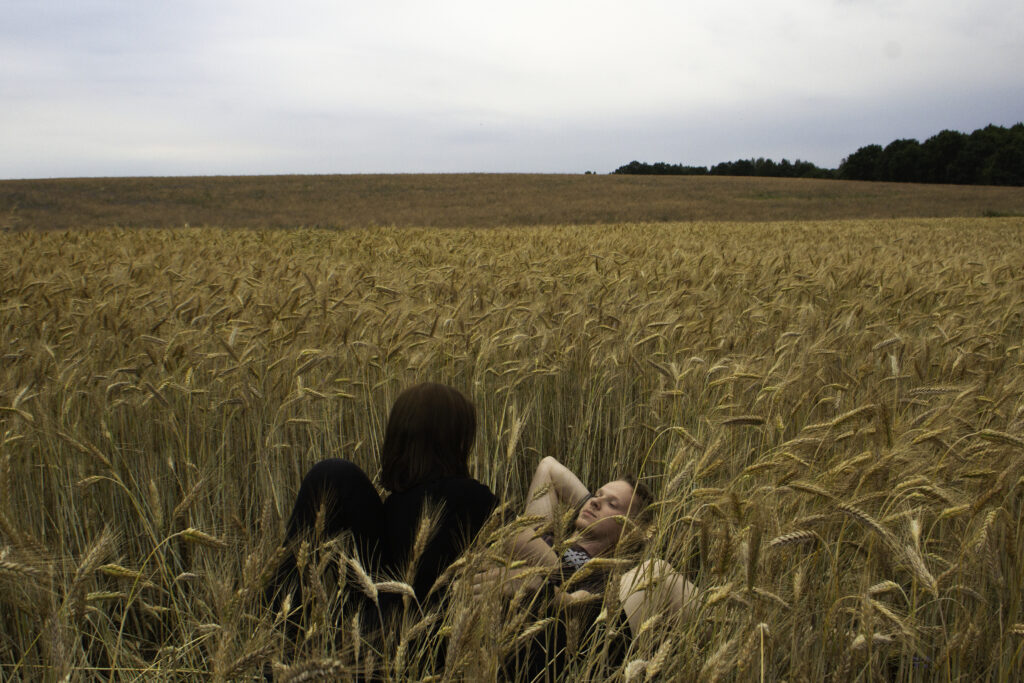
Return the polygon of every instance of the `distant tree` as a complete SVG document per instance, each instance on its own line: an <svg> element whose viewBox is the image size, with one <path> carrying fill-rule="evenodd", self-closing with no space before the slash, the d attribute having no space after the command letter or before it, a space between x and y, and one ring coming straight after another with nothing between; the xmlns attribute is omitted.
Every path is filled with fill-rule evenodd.
<svg viewBox="0 0 1024 683"><path fill-rule="evenodd" d="M755 175L766 177L778 177L777 164L772 159L758 158L755 163Z"/></svg>
<svg viewBox="0 0 1024 683"><path fill-rule="evenodd" d="M821 168L810 162L797 159L793 165L793 169L795 177L808 178L832 179L836 177L837 171L830 169Z"/></svg>
<svg viewBox="0 0 1024 683"><path fill-rule="evenodd" d="M1024 124L1018 124L1008 131L1005 140L988 160L981 175L987 184L1020 186L1024 185Z"/></svg>
<svg viewBox="0 0 1024 683"><path fill-rule="evenodd" d="M614 170L612 174L657 175L705 175L708 171L706 167L700 166L686 166L679 164L668 164L664 162L657 162L653 164L643 163L635 160Z"/></svg>
<svg viewBox="0 0 1024 683"><path fill-rule="evenodd" d="M922 153L920 143L914 139L900 139L892 142L883 149L881 164L881 180L900 182L922 182Z"/></svg>
<svg viewBox="0 0 1024 683"><path fill-rule="evenodd" d="M619 167L613 171L613 174L647 174L649 167L648 163L647 165L635 160L629 163Z"/></svg>
<svg viewBox="0 0 1024 683"><path fill-rule="evenodd" d="M986 181L982 177L987 160L996 152L997 144L991 131L983 129L977 129L967 136L954 162L950 176L950 182L958 184L982 184Z"/></svg>
<svg viewBox="0 0 1024 683"><path fill-rule="evenodd" d="M921 143L914 139L897 139L885 146L873 144L862 147L845 158L835 170L821 168L808 161L782 159L779 163L767 158L745 159L716 163L711 168L659 162L652 164L633 161L612 172L619 174L703 175L821 178L840 178L854 180L972 184L1024 185L1024 123L1018 123L1009 128L991 125L967 135L956 131L944 130Z"/></svg>
<svg viewBox="0 0 1024 683"><path fill-rule="evenodd" d="M960 132L949 130L944 130L925 141L922 145L923 182L940 183L955 183L957 158L966 143L967 136Z"/></svg>
<svg viewBox="0 0 1024 683"><path fill-rule="evenodd" d="M842 160L838 170L839 176L844 179L855 180L866 180L871 181L880 180L880 163L882 158L883 148L879 145L873 144L860 148L854 153Z"/></svg>
<svg viewBox="0 0 1024 683"><path fill-rule="evenodd" d="M751 176L755 175L756 163L753 159L748 160L743 159L730 162L724 162L717 164L710 169L710 174L715 175L746 176Z"/></svg>

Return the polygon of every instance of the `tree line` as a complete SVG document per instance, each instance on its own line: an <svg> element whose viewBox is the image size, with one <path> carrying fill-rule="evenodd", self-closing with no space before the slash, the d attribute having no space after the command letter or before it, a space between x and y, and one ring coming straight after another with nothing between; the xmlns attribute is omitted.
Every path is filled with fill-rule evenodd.
<svg viewBox="0 0 1024 683"><path fill-rule="evenodd" d="M650 164L634 161L615 170L614 174L658 175L729 175L738 176L799 177L827 178L834 177L834 171L821 168L810 162L799 160L791 162L786 158L779 162L764 158L744 159L728 162L722 162L710 167L672 164L661 162Z"/></svg>
<svg viewBox="0 0 1024 683"><path fill-rule="evenodd" d="M821 168L810 162L798 160L794 162L784 159L780 162L762 158L724 162L708 167L659 162L652 164L635 161L615 169L614 174L661 175L723 175L802 178L834 178L854 180L1024 186L1024 123L1018 123L1008 128L991 125L968 134L950 130L944 130L921 143L914 139L897 139L883 147L877 144L865 146L843 159L837 169Z"/></svg>

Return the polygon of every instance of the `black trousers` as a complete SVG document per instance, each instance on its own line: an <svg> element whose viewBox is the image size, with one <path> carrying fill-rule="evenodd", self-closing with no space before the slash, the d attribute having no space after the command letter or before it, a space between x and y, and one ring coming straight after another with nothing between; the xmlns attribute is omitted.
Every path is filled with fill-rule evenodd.
<svg viewBox="0 0 1024 683"><path fill-rule="evenodd" d="M386 559L381 555L387 553L387 545L384 538L384 505L373 484L363 470L352 462L341 459L329 459L316 463L303 478L287 527L286 544L305 534L321 533L324 540L345 531L351 532L362 562L375 570ZM317 529L317 515L323 512L322 529Z"/></svg>
<svg viewBox="0 0 1024 683"><path fill-rule="evenodd" d="M357 465L343 459L330 459L315 464L303 479L287 526L286 545L309 538L314 555L317 542L324 541L344 532L350 532L361 564L375 581L399 577L412 585L419 609L429 609L443 604L447 597L446 587L435 588L436 579L465 549L495 508L497 500L488 487L471 478L439 478L423 482L410 489L392 494L383 502L369 478ZM286 630L289 642L295 642L302 626L305 608L295 552L286 556L264 594L268 605L279 610L286 595L291 595L292 615L287 619ZM362 624L379 633L382 643L387 641L391 617L406 607L401 596L395 593L381 593L373 604L358 591L349 593L349 604L362 611ZM435 522L429 541L414 550L416 533L422 516L429 509ZM443 647L433 651L433 670L443 664ZM421 637L429 640L432 636L426 633Z"/></svg>
<svg viewBox="0 0 1024 683"><path fill-rule="evenodd" d="M286 545L306 536L315 541L318 533L323 541L346 531L351 532L362 566L373 576L401 577L410 561L410 555L422 514L429 507L440 511L429 542L420 551L411 582L420 603L426 600L435 580L459 555L476 534L496 505L497 500L488 487L470 478L445 478L426 481L408 490L392 494L383 502L365 473L356 465L343 459L331 459L316 463L302 481L287 528ZM295 559L292 555L281 564L276 583L270 590L278 590L295 572Z"/></svg>
<svg viewBox="0 0 1024 683"><path fill-rule="evenodd" d="M373 576L386 560L382 555L388 546L382 542L384 523L384 505L376 489L364 471L352 462L340 459L330 459L319 462L310 469L303 479L287 525L285 546L293 546L279 565L273 577L264 589L264 602L270 609L280 609L286 595L290 596L292 616L287 620L286 629L291 638L298 632L303 605L302 582L298 569L295 543L309 539L315 551L316 545L346 531L351 532L355 549L362 565Z"/></svg>

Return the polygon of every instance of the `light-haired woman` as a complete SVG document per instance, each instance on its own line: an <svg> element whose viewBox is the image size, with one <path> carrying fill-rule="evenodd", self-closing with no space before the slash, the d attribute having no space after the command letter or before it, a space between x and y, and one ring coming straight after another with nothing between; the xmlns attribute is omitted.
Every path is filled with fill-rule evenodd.
<svg viewBox="0 0 1024 683"><path fill-rule="evenodd" d="M653 497L649 489L629 476L609 481L591 493L574 473L551 456L540 460L531 481L523 516L540 518L538 523L518 533L511 544L512 558L523 562L515 568L494 568L473 576L474 592L479 598L496 589L506 596L542 589L549 590L552 607L573 610L579 619L591 625L598 615L599 602L608 590L615 590L622 613L609 617L617 621L623 641L628 642L646 620L658 613L685 614L695 607L696 588L662 559L640 559L642 544L651 523ZM565 626L560 618L555 629L532 641L505 663L505 675L518 678L525 666L532 678L545 670L556 674L564 664ZM614 585L609 585L616 573L587 566L593 559L615 557L626 562L636 560ZM563 531L566 542L557 542L565 508L572 509L569 527Z"/></svg>

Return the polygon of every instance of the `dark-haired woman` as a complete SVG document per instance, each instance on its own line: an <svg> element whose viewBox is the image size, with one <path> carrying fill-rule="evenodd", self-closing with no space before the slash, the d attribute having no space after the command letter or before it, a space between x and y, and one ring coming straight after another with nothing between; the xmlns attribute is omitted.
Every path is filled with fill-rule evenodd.
<svg viewBox="0 0 1024 683"><path fill-rule="evenodd" d="M493 510L497 500L488 487L470 477L467 462L476 432L475 406L456 389L439 383L423 383L402 391L393 405L387 421L380 457L382 486L391 493L382 501L370 479L357 465L342 459L323 460L312 467L302 481L288 524L285 545L294 545L304 538L325 540L347 531L351 533L361 563L375 578L404 578L411 559L416 561L410 582L421 605L427 598L438 576L456 559ZM267 592L269 601L280 602L286 592L292 595L293 602L302 600L296 576L295 555L285 558ZM434 515L433 534L417 548L416 558L410 557L423 514Z"/></svg>

